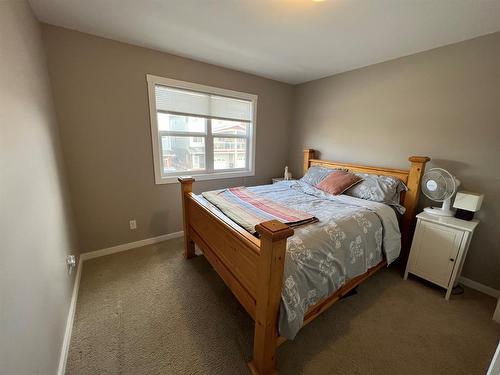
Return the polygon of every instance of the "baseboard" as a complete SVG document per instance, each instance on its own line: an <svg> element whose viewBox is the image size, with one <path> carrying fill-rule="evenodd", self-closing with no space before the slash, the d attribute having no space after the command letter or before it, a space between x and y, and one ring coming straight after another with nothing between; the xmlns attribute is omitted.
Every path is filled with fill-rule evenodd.
<svg viewBox="0 0 500 375"><path fill-rule="evenodd" d="M80 256L78 263L70 304L63 341L57 374L60 375L64 375L66 370L67 359L69 351L73 325L80 282L81 275L83 264L83 260Z"/></svg>
<svg viewBox="0 0 500 375"><path fill-rule="evenodd" d="M495 298L500 298L500 290L497 290L493 288L472 280L462 276L459 278L459 282L470 288L474 289Z"/></svg>
<svg viewBox="0 0 500 375"><path fill-rule="evenodd" d="M133 242L118 245L111 247L89 252L80 253L81 259L86 260L116 253L140 247L148 245L165 241L170 239L177 238L183 236L183 231L162 235Z"/></svg>
<svg viewBox="0 0 500 375"><path fill-rule="evenodd" d="M500 374L500 343L499 343L496 350L489 368L487 374L488 375L496 375Z"/></svg>
<svg viewBox="0 0 500 375"><path fill-rule="evenodd" d="M67 361L71 339L72 330L73 326L81 276L84 261L90 259L120 252L148 245L165 241L171 239L183 236L183 231L181 231L172 233L124 244L111 247L90 252L80 253L73 289L66 325L58 368L57 375L65 375Z"/></svg>

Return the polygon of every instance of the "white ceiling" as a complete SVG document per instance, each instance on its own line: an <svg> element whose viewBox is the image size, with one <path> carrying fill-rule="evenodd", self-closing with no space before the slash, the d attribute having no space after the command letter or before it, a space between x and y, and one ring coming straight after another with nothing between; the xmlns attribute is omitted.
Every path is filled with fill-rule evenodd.
<svg viewBox="0 0 500 375"><path fill-rule="evenodd" d="M500 0L327 0L320 2L309 0L30 0L35 13L40 21L120 41L151 48L290 83L299 83L346 71L494 32L500 30Z"/></svg>

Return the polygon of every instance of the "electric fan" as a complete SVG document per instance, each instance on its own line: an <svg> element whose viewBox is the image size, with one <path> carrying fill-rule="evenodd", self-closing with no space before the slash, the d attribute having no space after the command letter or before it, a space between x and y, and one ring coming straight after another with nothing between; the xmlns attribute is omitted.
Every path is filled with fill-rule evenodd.
<svg viewBox="0 0 500 375"><path fill-rule="evenodd" d="M446 170L441 168L433 168L424 174L421 185L422 191L428 198L437 202L443 202L442 207L428 207L424 208L425 212L435 215L444 216L454 216L454 211L450 210L451 204L451 200L460 184L459 180Z"/></svg>

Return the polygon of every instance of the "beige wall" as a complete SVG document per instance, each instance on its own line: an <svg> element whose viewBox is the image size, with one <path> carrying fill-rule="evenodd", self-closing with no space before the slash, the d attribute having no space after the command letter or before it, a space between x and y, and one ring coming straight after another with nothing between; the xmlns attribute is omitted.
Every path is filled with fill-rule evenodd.
<svg viewBox="0 0 500 375"><path fill-rule="evenodd" d="M48 56L50 74L53 86L70 186L82 251L88 251L156 236L181 230L180 193L178 184L158 185L154 184L146 73L250 93L258 95L256 171L255 177L195 183L195 189L199 191L231 185L247 185L270 182L271 177L281 175L287 158L287 133L291 120L292 86L243 73L183 58L53 26L43 25L44 38ZM128 221L132 218L137 220L138 229L130 232Z"/></svg>
<svg viewBox="0 0 500 375"><path fill-rule="evenodd" d="M75 213L82 251L88 251L181 230L179 190L177 185L155 185L154 181L145 74L151 74L252 93L259 95L256 177L196 183L196 192L231 185L267 183L272 176L281 175L283 166L288 160L295 174L300 174L303 146L318 148L325 158L407 168L407 156L415 154L429 155L434 159L432 165L448 168L463 180L463 188L486 193L484 209L476 216L483 221L474 237L463 275L500 289L500 267L499 233L496 227L500 205L494 197L500 186L495 166L499 156L500 82L500 33L487 36L300 85L295 87L243 73L159 52L44 24L43 30ZM128 230L128 219L137 219L138 230Z"/></svg>
<svg viewBox="0 0 500 375"><path fill-rule="evenodd" d="M476 217L482 220L474 236L463 272L465 276L500 290L500 198L500 32L486 36L299 85L296 89L295 115L289 157L294 173L301 171L302 148L309 147L320 150L324 159L406 168L408 155L429 155L433 160L432 165L448 169L463 181L462 188L486 194L483 208Z"/></svg>
<svg viewBox="0 0 500 375"><path fill-rule="evenodd" d="M73 276L68 275L65 263L66 255L76 250L72 227L72 219L66 192L62 161L44 52L41 37L40 26L25 1L0 1L0 223L0 374L30 374L51 375L56 374L73 285Z"/></svg>

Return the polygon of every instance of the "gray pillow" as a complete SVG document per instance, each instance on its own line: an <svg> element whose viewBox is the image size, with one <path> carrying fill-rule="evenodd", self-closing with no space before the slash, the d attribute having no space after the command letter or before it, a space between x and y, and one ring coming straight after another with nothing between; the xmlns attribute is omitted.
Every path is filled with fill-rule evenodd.
<svg viewBox="0 0 500 375"><path fill-rule="evenodd" d="M300 181L305 182L313 186L317 185L318 184L328 176L335 169L318 166L311 166L307 171L305 175L300 179Z"/></svg>
<svg viewBox="0 0 500 375"><path fill-rule="evenodd" d="M383 203L394 206L402 215L406 209L400 204L400 193L407 190L406 186L402 181L395 177L375 175L371 174L355 173L355 174L364 180L344 192L344 194L359 198Z"/></svg>

